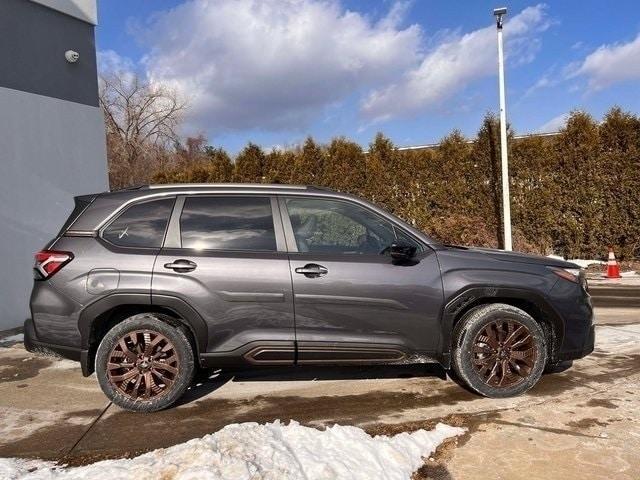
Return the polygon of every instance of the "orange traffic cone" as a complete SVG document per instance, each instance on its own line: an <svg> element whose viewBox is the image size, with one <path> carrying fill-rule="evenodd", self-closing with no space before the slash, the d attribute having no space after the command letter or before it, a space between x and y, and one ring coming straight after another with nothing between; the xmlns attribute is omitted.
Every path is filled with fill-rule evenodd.
<svg viewBox="0 0 640 480"><path fill-rule="evenodd" d="M614 279L615 278L621 278L620 269L615 257L612 246L609 250L607 266L607 271L604 278Z"/></svg>

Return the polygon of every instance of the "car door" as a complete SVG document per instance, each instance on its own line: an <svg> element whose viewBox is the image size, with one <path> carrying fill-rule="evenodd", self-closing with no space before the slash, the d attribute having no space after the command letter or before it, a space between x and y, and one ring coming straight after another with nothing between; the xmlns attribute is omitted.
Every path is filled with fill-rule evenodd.
<svg viewBox="0 0 640 480"><path fill-rule="evenodd" d="M294 363L294 323L291 280L278 206L276 199L263 195L190 195L178 197L163 247L156 260L152 284L152 302L159 302L161 298L177 296L191 307L204 319L208 331L207 348L202 355L214 364L243 363Z"/></svg>
<svg viewBox="0 0 640 480"><path fill-rule="evenodd" d="M439 269L435 252L390 221L365 206L349 200L320 197L282 196L280 202L289 253L294 296L298 363L336 363L400 361L414 355L429 355L435 351L439 340L438 320L443 298ZM398 263L393 261L387 251L392 243L414 244L418 252L412 262Z"/></svg>

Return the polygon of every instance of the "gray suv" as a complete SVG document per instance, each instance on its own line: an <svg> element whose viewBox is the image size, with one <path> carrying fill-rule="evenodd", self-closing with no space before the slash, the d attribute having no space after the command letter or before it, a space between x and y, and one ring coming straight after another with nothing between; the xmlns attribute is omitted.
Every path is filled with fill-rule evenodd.
<svg viewBox="0 0 640 480"><path fill-rule="evenodd" d="M354 196L316 187L236 184L188 184L148 186L76 197L75 208L56 238L36 255L30 319L25 322L25 345L29 351L49 351L79 361L86 377L95 371L102 390L115 404L130 410L155 411L173 404L189 386L197 369L296 365L395 364L437 362L474 391L495 398L521 394L535 385L545 369L589 354L594 348L593 312L584 275L574 264L555 259L502 251L444 245L370 203Z"/></svg>

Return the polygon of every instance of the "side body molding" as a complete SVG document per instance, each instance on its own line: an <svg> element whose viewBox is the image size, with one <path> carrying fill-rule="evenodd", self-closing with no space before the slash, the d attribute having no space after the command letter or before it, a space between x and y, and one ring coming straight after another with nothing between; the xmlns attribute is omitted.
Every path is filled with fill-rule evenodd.
<svg viewBox="0 0 640 480"><path fill-rule="evenodd" d="M553 328L553 342L551 350L552 361L563 342L565 329L563 320L547 300L539 293L526 289L511 287L488 287L472 286L456 293L447 302L443 310L439 345L438 350L438 359L444 368L450 368L452 344L452 336L455 320L461 312L465 311L472 307L489 301L496 302L502 299L507 303L514 301L524 301L535 306Z"/></svg>

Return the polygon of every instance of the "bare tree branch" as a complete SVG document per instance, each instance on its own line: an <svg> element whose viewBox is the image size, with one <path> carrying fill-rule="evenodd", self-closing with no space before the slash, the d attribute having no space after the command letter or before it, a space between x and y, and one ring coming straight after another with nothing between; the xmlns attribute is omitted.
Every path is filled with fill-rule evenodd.
<svg viewBox="0 0 640 480"><path fill-rule="evenodd" d="M120 72L100 75L99 101L105 116L110 175L112 179L112 185L122 186L141 181L148 176L149 168L166 156L166 151L179 141L177 130L186 107L186 102L179 98L176 92L164 85L154 84L142 79L135 74Z"/></svg>

